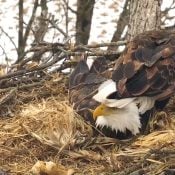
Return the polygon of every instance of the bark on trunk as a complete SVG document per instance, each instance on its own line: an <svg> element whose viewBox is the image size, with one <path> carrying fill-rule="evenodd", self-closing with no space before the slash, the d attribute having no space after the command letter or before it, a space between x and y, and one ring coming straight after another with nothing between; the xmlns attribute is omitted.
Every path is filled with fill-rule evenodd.
<svg viewBox="0 0 175 175"><path fill-rule="evenodd" d="M95 5L95 0L78 0L77 5L77 11L76 28L76 44L87 44L88 42L89 37L90 33L92 17L93 13L94 3Z"/></svg>
<svg viewBox="0 0 175 175"><path fill-rule="evenodd" d="M48 26L49 24L47 20L48 18L48 11L47 0L41 0L40 4L41 8L41 13L39 17L37 18L36 23L34 30L35 31L34 34L34 43L38 43L43 42L45 35L48 30ZM33 60L37 62L39 62L40 61L43 54L43 51L36 51L38 52L34 52L33 56Z"/></svg>
<svg viewBox="0 0 175 175"><path fill-rule="evenodd" d="M162 0L131 0L130 7L130 15L128 33L128 37L127 37L129 40L133 38L135 36L145 31L151 30L160 29L161 21L161 8L160 10Z"/></svg>
<svg viewBox="0 0 175 175"><path fill-rule="evenodd" d="M18 4L19 10L19 24L18 39L18 60L20 60L22 53L23 55L24 50L24 46L23 33L23 0L19 0L19 6Z"/></svg>
<svg viewBox="0 0 175 175"><path fill-rule="evenodd" d="M48 13L47 0L41 0L40 4L41 8L41 13L39 17L37 18L35 27L34 31L35 29L35 35L34 33L35 37L34 42L38 42L36 43L42 42L47 31L48 27L47 16L48 18Z"/></svg>

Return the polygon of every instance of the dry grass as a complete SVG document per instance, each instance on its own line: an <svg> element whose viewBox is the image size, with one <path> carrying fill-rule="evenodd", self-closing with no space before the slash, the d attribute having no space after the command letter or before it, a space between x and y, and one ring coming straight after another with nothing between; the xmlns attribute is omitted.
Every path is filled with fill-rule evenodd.
<svg viewBox="0 0 175 175"><path fill-rule="evenodd" d="M53 83L47 82L47 86L42 86L43 90L47 88L48 89L55 94L57 88L57 95L51 95L46 98L36 98L29 103L19 105L14 113L14 117L8 118L0 118L0 171L4 171L10 174L31 174L29 171L38 160L55 162L64 172L74 169L75 174L114 174L125 175L133 172L137 173L160 174L167 169L175 168L175 145L174 114L170 109L169 114L172 117L171 124L166 125L163 129L155 130L148 135L139 137L129 141L120 141L113 139L101 137L93 138L91 126L84 122L81 117L76 114L68 103L67 94L61 90L61 84L53 85ZM20 94L20 96L34 96L34 94Z"/></svg>

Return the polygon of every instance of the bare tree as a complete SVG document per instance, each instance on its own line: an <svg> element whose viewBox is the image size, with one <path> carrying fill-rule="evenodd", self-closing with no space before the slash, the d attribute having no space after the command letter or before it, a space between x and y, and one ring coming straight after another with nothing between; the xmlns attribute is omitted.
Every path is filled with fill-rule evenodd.
<svg viewBox="0 0 175 175"><path fill-rule="evenodd" d="M92 17L93 16L93 12L95 1L96 0L78 0L77 3L77 11L76 28L76 44L87 44L88 42L89 37L90 33Z"/></svg>
<svg viewBox="0 0 175 175"><path fill-rule="evenodd" d="M41 0L40 3L41 8L41 12L40 16L36 18L36 24L34 28L34 43L39 43L43 41L45 35L48 30L49 21L48 20L49 16L48 15L48 11L47 0ZM39 62L39 60L40 60L43 53L42 51L36 51L38 52L34 52L33 56L33 60Z"/></svg>
<svg viewBox="0 0 175 175"><path fill-rule="evenodd" d="M161 6L162 0L141 0L137 1L135 0L131 0L130 7L130 15L129 22L128 35L128 39L131 39L136 35L145 31L157 29L160 29L161 25Z"/></svg>
<svg viewBox="0 0 175 175"><path fill-rule="evenodd" d="M23 0L19 0L19 7L18 5L19 9L19 23L18 38L18 60L24 52L24 48L23 33Z"/></svg>
<svg viewBox="0 0 175 175"><path fill-rule="evenodd" d="M48 15L48 13L47 0L41 0L40 4L41 8L41 13L39 17L37 17L37 22L36 20L37 25L36 23L34 30L34 36L35 34L34 39L35 41L33 42L42 42L47 31L48 27L48 21L46 20Z"/></svg>
<svg viewBox="0 0 175 175"><path fill-rule="evenodd" d="M32 14L24 32L24 28L23 13L23 0L19 0L19 24L18 41L18 58L16 62L16 63L20 62L23 58L24 53L28 37L29 37L29 33L30 33L33 22L35 18L36 12L38 5L38 0L35 0L32 12Z"/></svg>

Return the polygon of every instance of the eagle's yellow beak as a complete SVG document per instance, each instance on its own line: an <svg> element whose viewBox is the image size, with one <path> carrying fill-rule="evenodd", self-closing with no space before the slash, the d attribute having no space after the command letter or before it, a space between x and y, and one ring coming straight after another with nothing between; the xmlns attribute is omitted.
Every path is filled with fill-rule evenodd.
<svg viewBox="0 0 175 175"><path fill-rule="evenodd" d="M108 107L103 104L99 105L93 112L93 117L95 121L97 117L105 114L106 110Z"/></svg>

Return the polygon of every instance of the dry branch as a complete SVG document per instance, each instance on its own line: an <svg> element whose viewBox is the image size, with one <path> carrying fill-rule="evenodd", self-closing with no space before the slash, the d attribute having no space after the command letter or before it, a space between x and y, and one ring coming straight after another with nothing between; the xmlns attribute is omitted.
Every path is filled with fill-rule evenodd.
<svg viewBox="0 0 175 175"><path fill-rule="evenodd" d="M69 44L69 38L63 43L48 43L44 42L33 44L31 49L25 52L25 56L17 65L12 65L9 72L0 76L0 91L1 95L0 100L0 104L5 104L3 110L1 110L0 111L0 115L2 111L3 111L3 116L5 112L8 116L9 109L14 111L14 107L18 104L19 99L17 98L22 98L21 101L26 103L34 98L33 96L21 97L18 95L22 91L31 91L32 89L36 89L43 86L45 82L50 80L55 72L56 73L61 72L67 68L71 68L75 66L77 62L77 60L71 58L72 56L79 57L83 55L87 57L88 56L103 56L107 57L113 55L114 58L118 58L121 52L115 51L106 51L99 48L106 47L110 45L123 45L127 43L127 41L121 41L117 42L96 44L86 45L80 45L76 46ZM33 56L28 57L28 54L35 55L35 53L41 53L41 60L44 55L49 53L51 55L44 60L46 61L38 60L38 63ZM46 92L42 93L38 93L39 96L45 97L49 96L50 92ZM63 63L58 63L61 61ZM10 100L10 105L8 104Z"/></svg>
<svg viewBox="0 0 175 175"><path fill-rule="evenodd" d="M82 54L89 56L103 56L116 55L116 58L122 53L117 51L112 51L96 50L96 48L104 47L109 46L116 46L123 45L127 43L127 41L117 41L119 42L105 43L89 45L69 46L68 44L56 43L40 43L28 50L25 54L26 55L29 53L35 52L39 52L42 54L49 52L53 54L53 55L47 63L43 62L39 65L33 68L28 68L27 63L33 60L33 57L29 57L24 59L17 65L18 69L15 71L10 72L5 75L0 76L0 80L2 80L15 77L24 76L28 76L30 73L39 71L47 69L54 65L59 61L69 58L71 56L82 56ZM67 61L62 64L57 70L60 71L65 69L72 65L70 60Z"/></svg>

